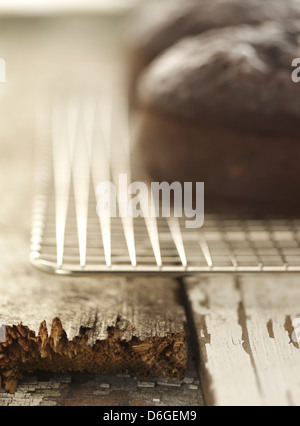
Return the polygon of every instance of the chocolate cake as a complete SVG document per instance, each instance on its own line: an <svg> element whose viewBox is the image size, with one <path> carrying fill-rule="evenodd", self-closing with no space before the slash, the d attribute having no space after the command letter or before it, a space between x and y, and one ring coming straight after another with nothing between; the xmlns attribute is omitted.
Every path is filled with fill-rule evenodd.
<svg viewBox="0 0 300 426"><path fill-rule="evenodd" d="M241 26L211 31L202 35L183 39L157 58L141 77L138 88L138 96L140 112L140 126L136 143L137 153L153 181L205 182L205 201L206 211L229 213L242 212L248 214L295 213L300 212L300 86L292 81L292 60L300 55L300 20L282 22L269 22L257 27Z"/></svg>
<svg viewBox="0 0 300 426"><path fill-rule="evenodd" d="M132 72L134 81L137 74L159 54L183 37L191 35L197 35L212 29L243 24L259 24L267 20L279 20L291 18L300 19L300 2L296 0L200 0L156 0L142 5L132 17L126 29L127 35L127 44L129 48Z"/></svg>

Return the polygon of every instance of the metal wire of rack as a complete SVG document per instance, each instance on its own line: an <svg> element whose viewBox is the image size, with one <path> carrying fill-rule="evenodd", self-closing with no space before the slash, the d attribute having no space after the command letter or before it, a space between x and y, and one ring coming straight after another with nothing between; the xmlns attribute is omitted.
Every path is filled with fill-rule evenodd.
<svg viewBox="0 0 300 426"><path fill-rule="evenodd" d="M245 219L206 214L204 226L198 230L188 229L184 226L184 218L98 217L96 210L98 197L97 188L99 181L112 181L117 185L119 173L126 173L131 180L130 150L128 122L124 99L114 102L111 97L82 99L76 98L67 101L61 100L54 103L50 110L45 112L40 144L43 148L37 175L38 190L34 201L30 258L33 265L44 271L63 275L107 273L163 273L180 275L210 272L300 272L300 220L278 219Z"/></svg>

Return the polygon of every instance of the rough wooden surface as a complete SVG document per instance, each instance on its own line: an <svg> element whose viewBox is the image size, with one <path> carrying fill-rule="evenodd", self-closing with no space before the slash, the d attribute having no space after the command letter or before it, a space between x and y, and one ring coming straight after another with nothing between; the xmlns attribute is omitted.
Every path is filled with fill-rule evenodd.
<svg viewBox="0 0 300 426"><path fill-rule="evenodd" d="M176 281L162 278L140 278L130 279L114 277L84 278L59 278L34 271L30 265L17 263L20 273L11 276L10 280L0 285L0 315L7 327L22 323L38 334L41 323L45 320L49 335L53 319L59 318L69 341L80 336L81 328L91 330L89 337L88 344L93 345L98 340L105 340L108 336L108 329L117 327L124 332L122 340L129 341L134 337L141 340L151 337L164 337L169 334L176 334L184 332L185 315L183 306L177 302L178 285Z"/></svg>
<svg viewBox="0 0 300 426"><path fill-rule="evenodd" d="M17 262L20 273L15 275L12 269L10 278L0 285L0 316L6 328L7 341L0 345L0 373L3 377L7 390L13 391L16 381L24 370L44 369L50 371L65 371L69 369L75 371L120 372L142 375L152 375L182 378L186 364L185 314L183 306L178 302L178 283L167 279L127 278L61 278L45 275L34 270L30 265ZM14 327L22 324L22 329ZM12 249L11 256L15 255Z"/></svg>
<svg viewBox="0 0 300 426"><path fill-rule="evenodd" d="M200 353L200 368L206 400L209 404L224 405L300 405L300 353L296 335L297 329L295 320L300 317L300 278L298 274L286 276L274 274L270 275L251 275L235 277L229 275L209 278L190 278L185 281L199 341Z"/></svg>

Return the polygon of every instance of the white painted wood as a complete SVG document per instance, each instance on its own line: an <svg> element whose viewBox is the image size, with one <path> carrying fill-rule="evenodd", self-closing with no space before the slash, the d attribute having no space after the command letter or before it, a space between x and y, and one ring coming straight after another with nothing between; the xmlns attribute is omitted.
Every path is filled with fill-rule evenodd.
<svg viewBox="0 0 300 426"><path fill-rule="evenodd" d="M300 275L290 276L292 277L266 276L252 278L248 276L241 279L240 284L246 315L246 321L253 358L264 400L269 405L300 405L300 353L299 346L294 336L295 342L293 342L293 327L292 322L295 318L300 317Z"/></svg>
<svg viewBox="0 0 300 426"><path fill-rule="evenodd" d="M300 275L272 275L221 276L206 278L193 278L185 280L199 340L201 360L200 371L204 381L209 381L209 385L204 390L208 403L219 405L300 405L300 357L299 344L290 341L293 331L292 321L300 314Z"/></svg>
<svg viewBox="0 0 300 426"><path fill-rule="evenodd" d="M230 275L221 277L203 278L195 278L187 279L186 283L196 325L200 346L202 380L207 383L204 393L209 404L224 405L241 405L262 404L258 389L256 377L252 367L250 357L243 348L243 330L239 323L239 305L241 301L239 291L235 288L235 283Z"/></svg>

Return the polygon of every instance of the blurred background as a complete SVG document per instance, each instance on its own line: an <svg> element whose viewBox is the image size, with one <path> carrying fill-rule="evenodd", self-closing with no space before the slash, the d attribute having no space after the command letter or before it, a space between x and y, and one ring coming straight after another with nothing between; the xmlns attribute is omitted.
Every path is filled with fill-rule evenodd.
<svg viewBox="0 0 300 426"><path fill-rule="evenodd" d="M34 173L35 143L37 138L36 119L36 109L46 91L59 90L66 85L91 86L104 79L103 69L113 62L115 70L119 70L123 62L123 51L119 43L124 30L124 18L141 0L55 0L51 1L39 0L24 1L20 0L1 0L0 5L0 57L6 62L6 83L0 83L0 163L1 177L0 182L1 204L7 207L0 212L0 223L1 231L11 228L15 231L26 229L26 236L30 233L31 211Z"/></svg>

